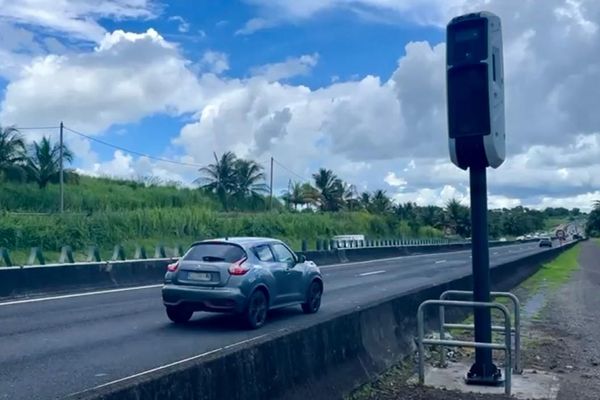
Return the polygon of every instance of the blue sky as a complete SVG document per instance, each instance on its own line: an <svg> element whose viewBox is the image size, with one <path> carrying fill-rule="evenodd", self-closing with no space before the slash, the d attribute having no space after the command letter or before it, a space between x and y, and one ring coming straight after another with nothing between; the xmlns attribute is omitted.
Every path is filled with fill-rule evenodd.
<svg viewBox="0 0 600 400"><path fill-rule="evenodd" d="M214 1L194 2L178 0L165 4L160 18L147 20L121 20L103 19L99 21L109 32L118 29L134 32L144 32L150 28L156 29L168 40L178 44L186 58L193 62L200 59L207 49L228 54L230 69L226 72L229 77L244 78L250 76L253 67L278 62L305 54L318 54L319 62L308 74L287 79L287 83L307 86L313 89L329 85L334 80L356 80L370 74L387 79L395 70L398 58L404 55L404 46L410 41L425 40L435 44L444 40L444 31L439 27L421 26L409 21L398 23L379 23L362 19L352 12L341 10L321 13L308 21L277 26L248 35L235 34L248 20L257 17L257 8L242 1ZM186 117L178 118L162 115L153 115L135 123L116 126L105 133L105 140L138 150L143 142L143 152L160 155L169 145L171 139L185 123ZM112 153L111 149L96 145L95 150L103 157L109 157ZM187 32L180 32L181 22L178 18L183 18ZM145 135L153 135L153 141L144 141Z"/></svg>
<svg viewBox="0 0 600 400"><path fill-rule="evenodd" d="M491 207L573 205L587 210L600 193L600 116L595 107L600 71L600 1L544 0L533 1L511 0L289 0L194 0L62 0L31 0L20 2L0 0L0 125L55 126L62 120L67 126L117 146L186 164L207 165L215 153L233 151L239 156L266 162L273 155L286 168L276 167L275 184L279 191L291 180L307 179L319 167L330 168L359 191L383 189L396 200L441 205L452 197L468 203L468 175L451 164L448 157L445 98L445 23L455 15L485 9L502 17L506 69L507 161L497 170L489 170ZM110 148L67 132L67 142L77 155L73 166L83 173L134 178L148 174L189 184L197 177L196 168L150 160ZM43 133L25 131L30 141Z"/></svg>

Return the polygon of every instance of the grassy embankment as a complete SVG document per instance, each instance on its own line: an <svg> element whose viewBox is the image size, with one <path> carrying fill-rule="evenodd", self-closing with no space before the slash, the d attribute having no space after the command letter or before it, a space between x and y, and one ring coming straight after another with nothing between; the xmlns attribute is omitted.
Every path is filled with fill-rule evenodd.
<svg viewBox="0 0 600 400"><path fill-rule="evenodd" d="M82 177L79 185L67 185L65 194L66 214L62 215L56 213L59 190L55 184L41 190L30 184L3 184L0 193L0 247L9 249L14 263L21 264L26 263L31 247L41 247L48 262L57 261L61 246L69 245L75 250L77 260L85 260L89 245L98 245L103 259L110 258L115 244L122 244L128 257L133 256L137 244L145 246L148 255L153 256L155 246L159 243L171 249L178 245L186 246L196 240L212 237L235 236L266 236L279 238L289 242L298 250L302 239L307 239L312 248L317 239L325 239L337 234L364 234L374 238L409 237L433 238L441 236L441 232L431 227L420 227L416 233L406 223L391 215L375 215L364 212L320 213L301 213L278 210L271 212L221 212L219 204L211 197L197 190L162 186L145 186L139 183Z"/></svg>

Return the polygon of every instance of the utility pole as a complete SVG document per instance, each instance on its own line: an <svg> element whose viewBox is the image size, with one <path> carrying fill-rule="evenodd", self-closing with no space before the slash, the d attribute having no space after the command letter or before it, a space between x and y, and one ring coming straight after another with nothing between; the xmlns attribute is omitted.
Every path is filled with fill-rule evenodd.
<svg viewBox="0 0 600 400"><path fill-rule="evenodd" d="M269 210L272 210L273 200L273 173L274 159L271 155L270 170L270 193Z"/></svg>
<svg viewBox="0 0 600 400"><path fill-rule="evenodd" d="M63 136L64 126L62 120L60 123L60 214L64 213L64 164L63 160L64 152L64 143Z"/></svg>
<svg viewBox="0 0 600 400"><path fill-rule="evenodd" d="M288 206L290 210L292 209L291 194L292 181L290 178L288 181Z"/></svg>

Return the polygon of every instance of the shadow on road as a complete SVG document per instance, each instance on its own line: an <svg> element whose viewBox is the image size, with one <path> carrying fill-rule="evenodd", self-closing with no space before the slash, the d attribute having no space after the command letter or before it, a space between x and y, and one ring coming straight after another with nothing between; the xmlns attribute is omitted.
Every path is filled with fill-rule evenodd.
<svg viewBox="0 0 600 400"><path fill-rule="evenodd" d="M204 312L196 312L188 323L182 324L167 323L165 326L166 329L192 333L198 331L218 333L219 332L228 332L233 331L248 330L241 321L240 317L234 314L224 314ZM299 307L288 307L286 308L269 311L268 319L264 327L266 328L270 325L278 322L296 318L301 318L305 315Z"/></svg>

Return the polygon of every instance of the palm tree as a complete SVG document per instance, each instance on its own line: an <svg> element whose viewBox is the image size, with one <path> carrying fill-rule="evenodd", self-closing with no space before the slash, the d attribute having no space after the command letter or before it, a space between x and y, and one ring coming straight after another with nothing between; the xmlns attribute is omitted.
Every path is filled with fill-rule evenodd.
<svg viewBox="0 0 600 400"><path fill-rule="evenodd" d="M370 193L365 191L366 192L361 193L359 200L362 208L368 211L370 210L371 202L371 195Z"/></svg>
<svg viewBox="0 0 600 400"><path fill-rule="evenodd" d="M229 205L229 198L235 191L237 187L238 181L236 177L236 169L235 165L237 158L233 152L226 152L219 159L214 152L215 162L205 167L198 169L202 176L193 181L200 184L202 189L217 195L225 211L228 211Z"/></svg>
<svg viewBox="0 0 600 400"><path fill-rule="evenodd" d="M333 172L332 170L322 168L316 173L312 175L315 182L315 186L320 194L319 204L322 211L338 211L342 208L344 190L343 183Z"/></svg>
<svg viewBox="0 0 600 400"><path fill-rule="evenodd" d="M436 206L429 205L429 206L422 207L418 208L420 220L422 225L435 227L438 228L443 226L443 210Z"/></svg>
<svg viewBox="0 0 600 400"><path fill-rule="evenodd" d="M301 187L302 195L304 203L302 204L306 204L315 206L319 205L321 196L318 190L309 183L305 181Z"/></svg>
<svg viewBox="0 0 600 400"><path fill-rule="evenodd" d="M464 236L468 235L470 231L469 210L467 206L461 205L459 201L455 199L450 199L446 204L446 214L448 225L453 232L459 235Z"/></svg>
<svg viewBox="0 0 600 400"><path fill-rule="evenodd" d="M282 196L285 202L291 206L296 210L298 206L305 204L309 202L307 196L306 189L305 191L304 185L298 182L294 182L289 188Z"/></svg>
<svg viewBox="0 0 600 400"><path fill-rule="evenodd" d="M356 187L354 184L343 183L343 200L346 208L351 211L358 210L361 206Z"/></svg>
<svg viewBox="0 0 600 400"><path fill-rule="evenodd" d="M236 159L233 164L236 183L234 194L238 199L242 200L248 198L257 198L269 191L269 187L264 183L265 175L262 171L263 167L251 160L240 159Z"/></svg>
<svg viewBox="0 0 600 400"><path fill-rule="evenodd" d="M4 128L0 127L0 178L3 176L8 179L15 180L22 180L25 175L23 166L26 158L26 151L24 139L18 130L13 127Z"/></svg>
<svg viewBox="0 0 600 400"><path fill-rule="evenodd" d="M60 178L60 157L61 147L59 143L52 144L49 138L45 137L39 142L34 142L31 148L30 155L26 161L26 168L29 179L36 182L41 190L49 183L58 183ZM63 145L63 160L69 163L73 161L73 154L67 147ZM67 173L65 177L67 181L72 174Z"/></svg>
<svg viewBox="0 0 600 400"><path fill-rule="evenodd" d="M396 213L401 219L408 220L415 220L416 218L416 211L417 207L416 203L408 202L407 202L403 204L399 204L395 209Z"/></svg>
<svg viewBox="0 0 600 400"><path fill-rule="evenodd" d="M384 190L376 190L373 194L371 202L371 208L373 212L379 214L383 214L390 211L392 207L392 202L390 198L389 198Z"/></svg>

